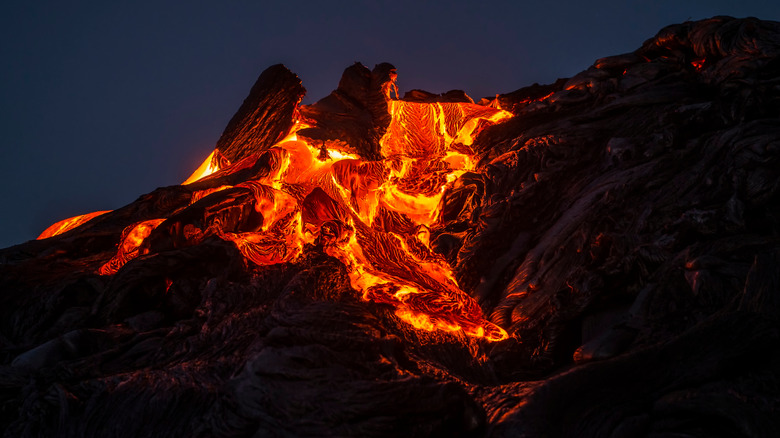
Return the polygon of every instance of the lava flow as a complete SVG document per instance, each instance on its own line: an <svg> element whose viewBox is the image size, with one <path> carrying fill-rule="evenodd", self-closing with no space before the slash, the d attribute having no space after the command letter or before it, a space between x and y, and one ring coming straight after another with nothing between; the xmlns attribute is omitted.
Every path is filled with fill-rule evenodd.
<svg viewBox="0 0 780 438"><path fill-rule="evenodd" d="M361 293L364 299L396 306L396 316L417 328L427 330L461 331L467 335L497 341L508 337L505 331L485 319L478 304L459 288L448 262L430 249L430 227L438 222L442 195L459 176L473 168L471 145L482 127L510 117L511 113L496 108L468 103L421 103L387 99L387 108L391 121L380 141L382 160L368 161L350 153L314 146L296 134L308 126L306 121L296 121L286 137L262 153L253 154L231 163L216 149L184 184L219 178L263 164L264 171L235 185L222 185L194 192L190 202L191 209L207 212L208 220L191 220L178 216L144 221L127 227L122 235L117 254L98 269L101 275L113 274L132 258L154 251L150 236L157 227L170 236L170 241L192 246L212 236L233 242L245 258L260 266L295 261L307 242L317 246L346 265L352 287ZM208 212L228 207L236 213L209 216Z"/></svg>
<svg viewBox="0 0 780 438"><path fill-rule="evenodd" d="M111 211L97 211L91 213L80 215L59 221L46 228L36 239L39 240L60 235L85 223L96 217Z"/></svg>

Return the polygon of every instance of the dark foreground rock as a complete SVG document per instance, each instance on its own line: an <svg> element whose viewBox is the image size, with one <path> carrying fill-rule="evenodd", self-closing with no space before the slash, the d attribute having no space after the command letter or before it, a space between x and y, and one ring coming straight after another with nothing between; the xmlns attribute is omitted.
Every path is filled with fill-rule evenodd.
<svg viewBox="0 0 780 438"><path fill-rule="evenodd" d="M482 102L510 110L516 117L483 130L472 146L479 162L474 171L462 175L445 195L439 222L430 229L431 247L448 260L462 289L478 300L485 314L510 334L509 340L491 343L458 333L419 331L398 319L390 306L363 300L352 288L344 265L315 245L307 245L296 260L264 266L249 263L233 244L205 231L194 240L185 228L194 223L206 230L216 223L226 231L258 227L256 213L239 208L252 191L238 187L192 203L195 192L243 182L274 168L269 154L228 175L215 175L190 185L161 188L62 235L0 250L0 429L8 436L461 436L584 437L777 436L780 422L780 23L722 17L666 27L633 53L601 59L575 77L544 86L535 85ZM303 90L296 77L280 65L265 71L216 146L231 162L266 150L285 135L297 110L312 126L300 135L323 144L348 144L365 159L379 159L378 141L390 122L381 104L391 90L393 67L383 63L372 71L359 65L348 68L336 92L314 105L297 109ZM167 219L146 239L144 253L111 275L98 275L99 268L115 256L122 231L131 224L157 218ZM433 94L415 90L408 99L427 102L468 101L464 93Z"/></svg>

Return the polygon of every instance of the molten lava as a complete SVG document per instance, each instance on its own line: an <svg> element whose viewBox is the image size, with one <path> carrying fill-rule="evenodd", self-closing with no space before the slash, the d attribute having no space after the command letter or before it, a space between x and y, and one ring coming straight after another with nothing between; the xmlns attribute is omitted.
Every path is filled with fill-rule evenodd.
<svg viewBox="0 0 780 438"><path fill-rule="evenodd" d="M78 227L96 217L111 211L97 211L94 212L69 218L55 223L44 230L36 239L39 240L56 236Z"/></svg>
<svg viewBox="0 0 780 438"><path fill-rule="evenodd" d="M139 249L144 240L148 237L152 230L165 220L163 219L152 219L154 220L143 221L125 228L122 234L117 254L109 261L100 267L99 272L102 275L108 275L116 273L125 263L139 255Z"/></svg>
<svg viewBox="0 0 780 438"><path fill-rule="evenodd" d="M458 177L474 167L471 148L476 134L485 126L509 117L510 113L496 108L468 103L423 103L387 100L391 121L380 141L382 161L367 161L342 151L313 146L295 134L307 125L297 121L288 136L265 151L230 163L216 149L183 185L227 175L265 163L268 168L259 176L232 186L224 185L194 192L189 204L211 211L241 197L251 200L248 212L237 206L239 220L228 223L223 217L178 224L170 218L148 220L127 227L122 234L117 254L98 270L101 275L113 274L130 260L151 250L144 242L157 226L176 235L178 239L192 246L210 235L233 242L245 258L260 266L295 261L307 243L316 245L346 265L352 287L361 293L364 299L395 306L397 317L417 328L426 330L461 331L467 335L497 341L507 337L506 332L485 319L478 304L460 288L448 263L430 248L430 227L438 222L442 196ZM226 200L209 201L215 196L224 196Z"/></svg>
<svg viewBox="0 0 780 438"><path fill-rule="evenodd" d="M190 184L212 174L218 170L219 170L219 165L217 164L217 160L215 160L215 155L217 151L215 149L204 161L184 182L182 182L183 185Z"/></svg>

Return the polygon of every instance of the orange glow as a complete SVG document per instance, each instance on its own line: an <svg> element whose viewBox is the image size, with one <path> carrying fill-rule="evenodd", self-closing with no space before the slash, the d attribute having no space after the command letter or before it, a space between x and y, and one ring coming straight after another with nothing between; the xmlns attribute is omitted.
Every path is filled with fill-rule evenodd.
<svg viewBox="0 0 780 438"><path fill-rule="evenodd" d="M197 191L193 193L190 202L190 204L194 203L207 196L213 193L227 189L233 186L223 185L218 187Z"/></svg>
<svg viewBox="0 0 780 438"><path fill-rule="evenodd" d="M490 107L464 103L418 103L399 101L389 101L389 108L392 120L385 135L380 141L381 150L391 177L380 188L380 204L387 208L407 216L418 224L429 226L436 220L440 200L448 184L473 167L470 157L453 147L469 150L479 127L511 117L511 113Z"/></svg>
<svg viewBox="0 0 780 438"><path fill-rule="evenodd" d="M705 58L699 58L692 61L691 64L695 69L695 70L699 71L704 67L706 60Z"/></svg>
<svg viewBox="0 0 780 438"><path fill-rule="evenodd" d="M287 214L273 222L268 228L260 232L240 233L220 233L220 237L233 242L245 258L258 265L267 265L291 261L295 259L302 251L303 243L300 230L300 213L296 212ZM264 220L264 229L267 224Z"/></svg>
<svg viewBox="0 0 780 438"><path fill-rule="evenodd" d="M204 160L204 162L181 184L184 185L190 184L203 178L210 175L219 170L219 165L215 159L216 149Z"/></svg>
<svg viewBox="0 0 780 438"><path fill-rule="evenodd" d="M510 113L492 108L462 103L437 103L433 104L390 101L388 105L393 118L380 144L384 161L370 163L355 159L338 161L331 168L336 191L326 184L319 185L321 191L311 193L304 202L304 214L308 208L316 212L303 215L305 229L321 242L328 254L338 259L347 266L352 287L362 293L364 299L394 305L399 318L417 328L426 330L461 331L467 335L495 341L507 338L506 332L484 319L481 309L472 298L460 290L451 269L442 258L430 250L428 228L436 222L440 200L448 185L465 172L473 168L471 157L466 153L480 127L510 117Z"/></svg>
<svg viewBox="0 0 780 438"><path fill-rule="evenodd" d="M36 239L39 240L56 236L64 233L81 225L98 216L111 212L111 210L106 211L98 211L73 217L54 223L43 231Z"/></svg>
<svg viewBox="0 0 780 438"><path fill-rule="evenodd" d="M116 273L124 264L140 255L140 247L143 242L149 235L164 219L154 219L140 222L125 228L120 239L120 242L117 253L112 259L100 267L99 272L100 275L110 275Z"/></svg>
<svg viewBox="0 0 780 438"><path fill-rule="evenodd" d="M253 155L231 164L213 153L185 184L214 175L230 174L254 165L262 158L270 164L264 176L235 185L252 191L255 211L262 216L262 225L252 232L227 232L211 225L204 230L192 224L184 224L181 231L188 241L195 242L210 234L234 243L246 259L259 266L294 261L303 251L304 243L314 244L345 265L353 288L367 300L394 306L396 317L418 329L461 333L490 341L506 339L506 332L485 319L477 302L460 289L451 268L444 259L430 249L430 228L437 224L442 196L457 178L474 167L472 146L478 133L486 126L511 117L511 113L492 107L466 103L419 103L391 100L387 102L392 119L384 135L379 142L383 160L367 161L344 152L313 146L297 136L296 131L306 126L299 122L284 139L260 155ZM163 219L138 223L125 231L116 256L100 269L101 274L113 274L125 263L139 254L142 242ZM221 186L192 193L192 204L230 186Z"/></svg>
<svg viewBox="0 0 780 438"><path fill-rule="evenodd" d="M521 100L518 104L529 104L535 102L541 102L547 99L552 96L556 92L551 92L546 95L541 97L535 98L529 98ZM567 89L577 88L575 87L571 87ZM627 72L625 71L622 73L624 74Z"/></svg>

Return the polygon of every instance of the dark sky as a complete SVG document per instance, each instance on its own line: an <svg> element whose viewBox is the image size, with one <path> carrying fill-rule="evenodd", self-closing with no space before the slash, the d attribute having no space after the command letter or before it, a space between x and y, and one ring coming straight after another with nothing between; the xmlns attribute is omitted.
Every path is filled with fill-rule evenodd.
<svg viewBox="0 0 780 438"><path fill-rule="evenodd" d="M0 7L0 122L2 154L0 161L0 248L32 239L51 223L80 213L117 208L158 187L182 182L208 154L261 71L272 64L283 63L299 75L308 91L304 104L325 96L336 86L343 69L357 60L370 67L386 60L398 68L400 93L416 87L437 93L458 88L477 98L574 75L590 66L596 58L633 51L665 25L720 15L780 20L778 1L592 0L539 2L523 1L290 1L29 1L5 0Z"/></svg>

